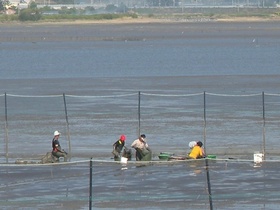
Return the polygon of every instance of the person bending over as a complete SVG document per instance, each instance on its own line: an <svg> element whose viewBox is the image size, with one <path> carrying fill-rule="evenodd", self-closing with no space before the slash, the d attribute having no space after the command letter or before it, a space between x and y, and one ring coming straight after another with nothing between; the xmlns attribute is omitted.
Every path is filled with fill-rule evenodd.
<svg viewBox="0 0 280 210"><path fill-rule="evenodd" d="M152 157L152 152L148 145L146 141L146 136L147 135L143 134L141 136L132 143L131 147L135 149L136 151L136 160L139 161L150 161Z"/></svg>
<svg viewBox="0 0 280 210"><path fill-rule="evenodd" d="M192 159L197 159L204 158L205 156L204 149L202 148L203 144L201 141L198 141L196 145L194 145L189 155L187 156Z"/></svg>
<svg viewBox="0 0 280 210"><path fill-rule="evenodd" d="M125 135L121 135L119 139L119 140L116 141L113 145L113 150L112 152L114 156L114 160L117 161L119 161L121 156L121 151L122 153L123 148L125 145L126 136Z"/></svg>

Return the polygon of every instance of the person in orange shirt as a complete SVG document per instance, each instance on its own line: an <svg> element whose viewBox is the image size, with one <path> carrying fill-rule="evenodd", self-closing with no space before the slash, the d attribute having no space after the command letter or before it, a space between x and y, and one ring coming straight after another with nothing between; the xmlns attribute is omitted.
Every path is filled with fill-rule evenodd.
<svg viewBox="0 0 280 210"><path fill-rule="evenodd" d="M188 158L195 159L204 158L205 156L204 149L202 148L203 144L201 141L198 141L197 143L192 149L189 155L188 154Z"/></svg>

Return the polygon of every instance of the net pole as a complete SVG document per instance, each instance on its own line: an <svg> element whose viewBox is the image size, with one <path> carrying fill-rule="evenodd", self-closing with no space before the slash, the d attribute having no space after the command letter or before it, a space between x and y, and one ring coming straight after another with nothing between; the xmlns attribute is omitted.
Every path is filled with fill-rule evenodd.
<svg viewBox="0 0 280 210"><path fill-rule="evenodd" d="M138 95L138 136L140 136L141 128L141 120L140 122L141 116L141 94L139 90Z"/></svg>
<svg viewBox="0 0 280 210"><path fill-rule="evenodd" d="M67 133L68 146L69 152L69 156L70 154L69 160L71 160L71 153L72 155L71 150L71 145L70 136L69 125L68 116L67 109L67 105L66 100L65 93L63 93L64 106L65 114L66 121Z"/></svg>
<svg viewBox="0 0 280 210"><path fill-rule="evenodd" d="M204 96L203 100L204 106L204 118L203 116L204 120L204 132L203 133L204 143L205 155L206 153L206 93L204 90L204 95L202 96Z"/></svg>
<svg viewBox="0 0 280 210"><path fill-rule="evenodd" d="M210 210L213 210L213 203L212 198L211 187L210 178L209 167L208 160L209 159L205 158L206 173L207 179L208 190L209 204Z"/></svg>
<svg viewBox="0 0 280 210"><path fill-rule="evenodd" d="M213 210L213 205L212 196L211 187L210 178L209 167L208 160L206 157L205 159L206 173L208 193L209 203L210 210ZM206 151L206 92L205 90L203 95L204 109L204 144L205 154L207 154Z"/></svg>
<svg viewBox="0 0 280 210"><path fill-rule="evenodd" d="M5 149L6 163L8 163L8 155L9 157L8 153L9 155L8 146L9 141L8 134L8 118L7 103L7 95L5 92Z"/></svg>
<svg viewBox="0 0 280 210"><path fill-rule="evenodd" d="M93 169L92 164L93 166L92 159L91 157L90 162L90 173L89 177L90 175L89 180L89 210L92 210L92 198L93 200L92 195L92 181Z"/></svg>
<svg viewBox="0 0 280 210"><path fill-rule="evenodd" d="M263 146L262 150L264 157L264 161L266 158L266 150L265 148L266 144L265 131L266 133L265 128L265 96L263 91L262 93L262 100L263 116Z"/></svg>

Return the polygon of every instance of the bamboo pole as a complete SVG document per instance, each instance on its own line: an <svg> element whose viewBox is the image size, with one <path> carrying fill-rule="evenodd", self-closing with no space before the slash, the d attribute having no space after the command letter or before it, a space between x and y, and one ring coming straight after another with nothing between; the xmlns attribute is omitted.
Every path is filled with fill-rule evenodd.
<svg viewBox="0 0 280 210"><path fill-rule="evenodd" d="M204 100L203 98L204 104L204 117L203 115L204 121L204 134L203 132L204 143L205 155L206 153L206 93L204 90Z"/></svg>
<svg viewBox="0 0 280 210"><path fill-rule="evenodd" d="M8 145L9 141L8 130L8 119L7 104L7 95L5 91L5 144L6 144L5 148L6 152L5 150L6 155L5 153L6 159L6 163L8 163L9 151Z"/></svg>
<svg viewBox="0 0 280 210"><path fill-rule="evenodd" d="M92 202L93 198L92 191L92 184L93 168L93 162L91 157L90 162L90 168L89 183L89 210L92 210Z"/></svg>
<svg viewBox="0 0 280 210"><path fill-rule="evenodd" d="M68 151L69 155L69 160L71 160L71 155L72 157L71 150L71 143L70 136L69 125L68 116L67 109L67 105L66 100L65 93L63 93L64 106L65 112L66 123L67 129L67 135L68 145L69 153Z"/></svg>
<svg viewBox="0 0 280 210"><path fill-rule="evenodd" d="M141 128L141 94L139 90L138 95L138 136L140 136Z"/></svg>
<svg viewBox="0 0 280 210"><path fill-rule="evenodd" d="M266 140L265 135L266 131L265 126L266 122L265 121L265 99L264 92L262 92L262 99L263 115L263 146L262 150L264 157L264 161L266 158L266 146L265 148L266 144Z"/></svg>

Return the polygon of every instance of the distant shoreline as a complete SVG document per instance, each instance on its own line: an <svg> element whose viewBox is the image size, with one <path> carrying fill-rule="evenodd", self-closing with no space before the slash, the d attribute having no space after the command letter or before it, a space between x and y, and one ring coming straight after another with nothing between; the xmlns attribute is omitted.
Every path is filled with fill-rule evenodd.
<svg viewBox="0 0 280 210"><path fill-rule="evenodd" d="M43 20L35 22L28 21L24 22L14 21L0 22L0 25L64 25L97 24L127 24L150 23L189 23L212 22L229 22L227 23L234 22L280 22L280 17L254 17L256 16L248 17L224 17L214 18L205 16L201 16L201 17L190 18L186 19L182 18L183 19L173 18L159 18L149 17L127 18L123 18L108 20L59 20L53 21Z"/></svg>

